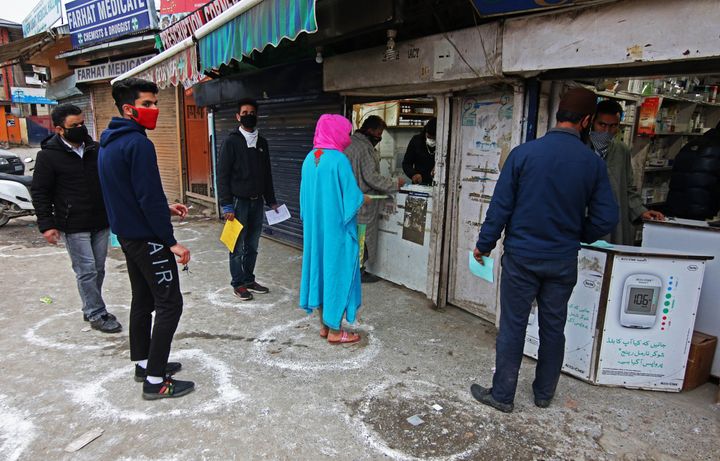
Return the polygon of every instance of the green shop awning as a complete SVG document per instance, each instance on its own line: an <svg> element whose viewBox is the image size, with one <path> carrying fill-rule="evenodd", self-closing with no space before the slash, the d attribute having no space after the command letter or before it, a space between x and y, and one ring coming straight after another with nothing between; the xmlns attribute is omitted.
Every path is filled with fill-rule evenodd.
<svg viewBox="0 0 720 461"><path fill-rule="evenodd" d="M261 51L268 45L277 46L281 40L285 38L295 40L300 33L313 33L317 31L317 24L315 14L315 0L265 0L249 10L234 18L206 36L201 38L198 43L201 72L213 68L218 68L223 64L228 64L232 59L241 60L243 56L247 56L255 50Z"/></svg>

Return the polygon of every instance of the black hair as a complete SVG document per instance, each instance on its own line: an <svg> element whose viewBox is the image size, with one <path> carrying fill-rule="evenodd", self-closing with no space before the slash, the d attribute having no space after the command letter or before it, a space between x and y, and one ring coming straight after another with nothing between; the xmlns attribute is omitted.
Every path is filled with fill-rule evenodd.
<svg viewBox="0 0 720 461"><path fill-rule="evenodd" d="M130 78L119 81L112 85L112 95L116 106L121 115L123 114L122 106L126 104L134 105L136 100L139 98L139 93L144 92L150 92L156 95L159 91L158 87L154 82L137 78Z"/></svg>
<svg viewBox="0 0 720 461"><path fill-rule="evenodd" d="M561 122L569 122L575 124L579 123L590 114L578 114L578 113L566 110L558 110L556 114L556 121L560 123Z"/></svg>
<svg viewBox="0 0 720 461"><path fill-rule="evenodd" d="M598 103L596 111L596 115L602 114L611 115L620 115L622 118L623 111L622 106L616 101L607 99L609 100L603 100Z"/></svg>
<svg viewBox="0 0 720 461"><path fill-rule="evenodd" d="M366 130L373 129L373 130L382 128L384 130L387 126L386 122L379 116L375 115L370 115L364 120L362 125L360 129L361 132L365 132Z"/></svg>
<svg viewBox="0 0 720 461"><path fill-rule="evenodd" d="M60 127L64 127L64 124L67 117L73 115L78 115L82 114L82 110L79 107L72 104L61 104L52 109L51 115L53 126Z"/></svg>
<svg viewBox="0 0 720 461"><path fill-rule="evenodd" d="M256 100L252 98L243 98L238 101L238 111L240 111L241 107L245 105L250 105L255 108L256 113L258 109L258 104Z"/></svg>
<svg viewBox="0 0 720 461"><path fill-rule="evenodd" d="M424 133L428 134L434 137L436 136L437 124L437 120L436 118L432 118L425 124L424 129L423 128Z"/></svg>

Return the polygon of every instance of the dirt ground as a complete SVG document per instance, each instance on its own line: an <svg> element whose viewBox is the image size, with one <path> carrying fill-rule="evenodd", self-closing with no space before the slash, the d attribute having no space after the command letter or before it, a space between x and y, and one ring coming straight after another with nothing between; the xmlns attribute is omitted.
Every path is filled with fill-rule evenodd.
<svg viewBox="0 0 720 461"><path fill-rule="evenodd" d="M301 253L263 238L257 267L258 281L269 286L272 292L246 304L236 301L229 286L227 254L218 241L221 225L213 219L194 219L176 226L176 237L191 249L193 259L180 279L186 305L170 358L184 363L178 378L196 380L197 391L183 398L149 402L141 399L141 384L133 382L126 330L111 335L89 330L82 317L74 276L63 247L48 247L34 228L34 218L23 218L0 229L0 271L2 278L0 325L0 459L13 460L228 460L232 459L449 460L720 460L720 407L713 404L717 386L709 384L691 392L677 394L597 387L563 375L554 404L543 411L532 404L533 359L524 360L513 414L506 415L475 403L468 390L472 382L490 383L494 361L494 326L452 306L440 311L432 309L424 295L384 282L363 286L364 303L356 329L366 337L359 345L331 346L319 338L317 318L297 308ZM106 265L105 300L126 328L130 295L123 254L112 248ZM69 443L95 427L105 430L101 436L74 454L62 451ZM423 422L415 427L407 419L417 415Z"/></svg>

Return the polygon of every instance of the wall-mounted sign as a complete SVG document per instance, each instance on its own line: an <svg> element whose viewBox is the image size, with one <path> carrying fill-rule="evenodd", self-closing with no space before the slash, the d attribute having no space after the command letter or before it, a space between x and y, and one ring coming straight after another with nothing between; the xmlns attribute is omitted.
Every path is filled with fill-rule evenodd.
<svg viewBox="0 0 720 461"><path fill-rule="evenodd" d="M162 15L182 13L187 13L199 8L206 4L210 0L160 0L160 14Z"/></svg>
<svg viewBox="0 0 720 461"><path fill-rule="evenodd" d="M46 88L15 87L11 87L11 100L13 103L36 104L48 104L52 105L57 104L57 101L46 98Z"/></svg>
<svg viewBox="0 0 720 461"><path fill-rule="evenodd" d="M164 48L168 49L174 45L191 36L197 29L242 0L214 0L195 10L190 13L183 19L162 30L160 35Z"/></svg>
<svg viewBox="0 0 720 461"><path fill-rule="evenodd" d="M581 3L586 3L592 0L474 0L477 10L484 16L499 15L516 13L526 11L547 9L574 5Z"/></svg>
<svg viewBox="0 0 720 461"><path fill-rule="evenodd" d="M75 69L76 82L80 83L85 82L111 79L120 75L134 68L153 57L154 55L145 56L106 63L85 67Z"/></svg>
<svg viewBox="0 0 720 461"><path fill-rule="evenodd" d="M67 17L73 48L82 48L100 42L158 27L157 22L154 0L75 0L65 5Z"/></svg>
<svg viewBox="0 0 720 461"><path fill-rule="evenodd" d="M62 18L61 0L40 0L28 15L22 22L23 32L23 37L28 37L50 29L54 23Z"/></svg>

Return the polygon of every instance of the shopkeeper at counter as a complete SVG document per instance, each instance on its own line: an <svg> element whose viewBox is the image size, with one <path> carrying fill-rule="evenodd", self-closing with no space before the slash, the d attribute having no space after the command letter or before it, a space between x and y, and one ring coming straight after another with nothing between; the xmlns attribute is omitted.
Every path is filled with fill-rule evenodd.
<svg viewBox="0 0 720 461"><path fill-rule="evenodd" d="M436 118L432 118L425 125L422 133L414 136L409 143L403 161L402 166L405 174L411 179L413 184L432 185L434 175L435 163L436 137L436 127L437 123Z"/></svg>

